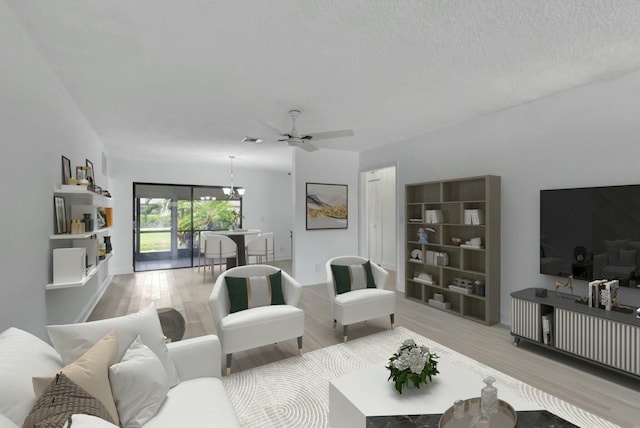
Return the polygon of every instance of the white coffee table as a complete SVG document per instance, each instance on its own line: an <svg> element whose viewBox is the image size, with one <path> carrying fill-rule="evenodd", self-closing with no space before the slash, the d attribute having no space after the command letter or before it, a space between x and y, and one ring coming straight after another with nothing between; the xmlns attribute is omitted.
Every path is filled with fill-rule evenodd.
<svg viewBox="0 0 640 428"><path fill-rule="evenodd" d="M387 362L374 365L336 379L330 382L329 399L329 423L332 428L348 427L346 428L366 427L366 416L414 415L442 413L452 406L454 400L478 397L483 386L482 377L470 370L441 358L438 363L440 374L434 377L432 382L417 389L412 387L404 389L401 396L395 389L393 382L387 380L389 372L385 367ZM517 396L496 382L499 398L511 404L515 410L540 410L540 406Z"/></svg>

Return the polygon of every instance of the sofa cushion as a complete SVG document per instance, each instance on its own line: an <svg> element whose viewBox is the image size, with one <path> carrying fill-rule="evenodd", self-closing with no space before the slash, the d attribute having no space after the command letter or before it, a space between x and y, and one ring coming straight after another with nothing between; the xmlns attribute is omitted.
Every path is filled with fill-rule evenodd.
<svg viewBox="0 0 640 428"><path fill-rule="evenodd" d="M331 268L334 281L334 286L336 294L340 294L358 289L371 288L376 288L375 280L374 280L371 268L370 261L365 262L367 263L352 265L336 265L332 264Z"/></svg>
<svg viewBox="0 0 640 428"><path fill-rule="evenodd" d="M266 276L240 277L225 276L225 279L230 301L230 314L255 307L273 305L286 305L282 287L282 279L281 270L277 272Z"/></svg>
<svg viewBox="0 0 640 428"><path fill-rule="evenodd" d="M19 426L2 414L0 414L0 428L20 428Z"/></svg>
<svg viewBox="0 0 640 428"><path fill-rule="evenodd" d="M83 414L75 414L70 417L69 422L64 428L120 428L113 424L95 416Z"/></svg>
<svg viewBox="0 0 640 428"><path fill-rule="evenodd" d="M212 377L203 377L182 382L170 390L155 417L145 424L145 428L205 427L220 427L231 428L240 426L234 408L220 379Z"/></svg>
<svg viewBox="0 0 640 428"><path fill-rule="evenodd" d="M2 382L0 389L0 413L20 427L36 401L32 383L32 376L42 376L62 368L63 364L60 357L54 348L39 338L25 331L12 327L0 333L0 378Z"/></svg>
<svg viewBox="0 0 640 428"><path fill-rule="evenodd" d="M145 345L149 347L159 358L166 370L171 387L179 383L179 377L172 361L169 356L161 327L155 306L153 304L139 312L119 317L76 324L46 326L53 345L60 354L66 365L75 360L112 329L116 329L119 340L119 350L118 361L120 361L128 347L139 335Z"/></svg>
<svg viewBox="0 0 640 428"><path fill-rule="evenodd" d="M374 289L376 290L362 290L356 290L336 296L335 302L339 305L344 306L370 304L379 300L385 300L396 294L390 290Z"/></svg>
<svg viewBox="0 0 640 428"><path fill-rule="evenodd" d="M36 402L32 410L25 420L22 428L51 427L61 427L69 418L73 413L82 413L96 416L110 422L115 422L107 409L100 400L90 394L84 389L74 382L61 371L46 387Z"/></svg>
<svg viewBox="0 0 640 428"><path fill-rule="evenodd" d="M75 383L101 402L109 412L113 421L119 423L118 414L111 390L109 379L109 367L118 361L118 339L115 330L112 330L97 342L75 361L60 370ZM46 376L33 378L33 386L36 396L40 396L56 377L58 373L52 373Z"/></svg>
<svg viewBox="0 0 640 428"><path fill-rule="evenodd" d="M169 389L168 377L160 360L141 340L139 335L126 351L121 361L109 367L109 376L112 391L120 419L120 423L123 428L139 428L154 416L165 398Z"/></svg>

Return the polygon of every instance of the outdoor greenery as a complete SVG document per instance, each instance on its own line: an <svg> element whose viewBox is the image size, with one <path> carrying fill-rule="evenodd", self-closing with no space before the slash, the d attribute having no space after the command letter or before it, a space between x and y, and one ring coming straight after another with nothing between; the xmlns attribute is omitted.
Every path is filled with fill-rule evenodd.
<svg viewBox="0 0 640 428"><path fill-rule="evenodd" d="M141 231L146 233L140 233L140 252L171 251L171 209L172 199L150 199L141 201L140 210L140 223ZM240 207L239 201L233 200L194 200L193 205L193 229L195 233L204 230L228 230L235 225L239 227L241 218L239 213ZM178 248L190 248L192 241L191 237L192 221L191 210L193 201L179 200L177 204Z"/></svg>
<svg viewBox="0 0 640 428"><path fill-rule="evenodd" d="M169 231L164 232L140 233L140 252L146 252L169 251L171 250L171 235Z"/></svg>

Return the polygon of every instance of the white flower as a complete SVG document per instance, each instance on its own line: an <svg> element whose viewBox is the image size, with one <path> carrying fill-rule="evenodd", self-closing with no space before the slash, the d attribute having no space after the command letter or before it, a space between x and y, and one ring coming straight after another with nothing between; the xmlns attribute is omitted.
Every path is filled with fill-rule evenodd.
<svg viewBox="0 0 640 428"><path fill-rule="evenodd" d="M409 366L407 362L403 358L399 358L393 362L395 368L401 371L406 370Z"/></svg>
<svg viewBox="0 0 640 428"><path fill-rule="evenodd" d="M416 344L414 340L410 338L408 339L407 339L402 343L401 347L414 347Z"/></svg>

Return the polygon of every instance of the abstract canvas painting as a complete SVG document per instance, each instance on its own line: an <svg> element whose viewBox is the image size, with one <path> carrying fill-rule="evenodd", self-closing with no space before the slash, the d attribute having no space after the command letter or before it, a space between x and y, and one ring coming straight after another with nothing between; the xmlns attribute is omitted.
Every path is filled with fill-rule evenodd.
<svg viewBox="0 0 640 428"><path fill-rule="evenodd" d="M313 183L306 183L306 230L334 229L346 229L348 226L348 206L347 202L348 192L348 185Z"/></svg>

